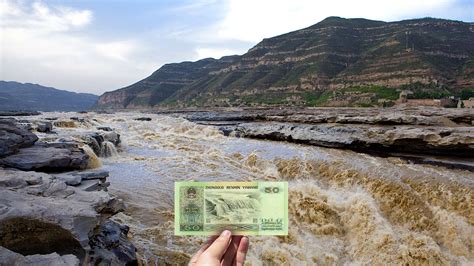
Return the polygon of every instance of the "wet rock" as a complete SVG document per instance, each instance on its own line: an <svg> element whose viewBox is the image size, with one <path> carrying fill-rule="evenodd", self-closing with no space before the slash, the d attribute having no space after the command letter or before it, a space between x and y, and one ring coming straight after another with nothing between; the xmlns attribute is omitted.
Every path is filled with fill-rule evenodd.
<svg viewBox="0 0 474 266"><path fill-rule="evenodd" d="M76 121L81 123L85 122L85 119L84 118L74 117L70 117L71 120Z"/></svg>
<svg viewBox="0 0 474 266"><path fill-rule="evenodd" d="M18 127L17 121L10 119L1 119L0 143L5 156L0 157L0 246L0 265L6 261L19 265L73 265L84 264L91 250L90 241L101 224L113 215L125 209L123 201L109 195L106 191L110 183L106 181L109 174L107 171L76 171L65 173L56 172L85 169L89 164L90 157L94 157L90 149L84 150L80 145L87 143L96 149L94 152L100 153L103 142L113 146L120 143L120 135L112 131L104 131L86 134L83 142L80 136L63 135L59 134L58 142L52 143L42 142L38 144L36 135ZM126 241L126 237L119 242L109 241L114 247L94 245L95 254L101 253L102 265L107 261L133 261L135 255L133 245ZM68 127L75 126L74 121L54 121L60 126ZM32 122L39 131L49 131L40 127L44 120L33 120ZM33 170L58 173L53 175L47 173L18 171L14 169ZM124 255L128 249L133 250L133 254ZM51 140L50 135L42 141ZM104 247L106 251L100 252ZM12 167L7 169L1 167Z"/></svg>
<svg viewBox="0 0 474 266"><path fill-rule="evenodd" d="M31 131L33 128L32 124L29 122L27 122L19 121L16 125L19 127L28 131Z"/></svg>
<svg viewBox="0 0 474 266"><path fill-rule="evenodd" d="M244 111L228 112L224 111L218 112L194 112L181 115L191 121L199 122L202 121L210 122L211 121L215 122L216 121L235 121L244 122L264 120L266 116L274 114L270 112L268 113L261 110L255 110L251 112Z"/></svg>
<svg viewBox="0 0 474 266"><path fill-rule="evenodd" d="M133 120L140 121L149 121L153 120L149 117L138 117L140 118L136 118Z"/></svg>
<svg viewBox="0 0 474 266"><path fill-rule="evenodd" d="M112 131L113 132L108 132L104 134L103 135L104 140L113 143L116 147L121 142L120 138L120 134L117 133Z"/></svg>
<svg viewBox="0 0 474 266"><path fill-rule="evenodd" d="M111 199L113 200L108 201L106 206L102 206L96 210L101 213L108 213L112 215L116 214L125 210L126 207L125 204L122 199L117 198Z"/></svg>
<svg viewBox="0 0 474 266"><path fill-rule="evenodd" d="M53 128L53 124L50 122L41 122L43 123L39 122L36 128L36 130L39 132L47 133L51 132Z"/></svg>
<svg viewBox="0 0 474 266"><path fill-rule="evenodd" d="M26 148L20 149L18 153L0 159L0 166L16 168L22 170L31 170L54 171L77 170L87 168L90 157L75 143L37 143L36 145Z"/></svg>
<svg viewBox="0 0 474 266"><path fill-rule="evenodd" d="M95 155L105 157L113 156L117 153L116 148L121 142L120 135L114 131L101 131L99 132L81 132L80 135L69 135L64 138L58 139L63 142L76 142L80 143L85 144L91 148Z"/></svg>
<svg viewBox="0 0 474 266"><path fill-rule="evenodd" d="M18 149L31 146L38 140L38 137L34 134L26 130L19 127L11 120L0 120L0 157L12 154L18 151Z"/></svg>
<svg viewBox="0 0 474 266"><path fill-rule="evenodd" d="M436 108L430 107L409 108L401 107L399 108L310 108L258 109L243 110L221 111L207 111L180 113L175 114L189 120L200 123L204 122L208 123L218 121L237 122L260 122L265 121L282 122L305 123L315 124L320 123L359 124L398 125L412 125L435 126L471 125L474 120L474 112L469 109Z"/></svg>
<svg viewBox="0 0 474 266"><path fill-rule="evenodd" d="M101 127L97 127L96 126L97 130L108 131L106 132L113 131L113 129L109 127L103 126L99 126Z"/></svg>
<svg viewBox="0 0 474 266"><path fill-rule="evenodd" d="M80 263L79 259L73 255L60 255L56 253L41 255L38 254L25 256L0 246L0 259L1 265L16 265L14 266L33 265L48 266L79 265Z"/></svg>
<svg viewBox="0 0 474 266"><path fill-rule="evenodd" d="M236 126L221 127L221 131L228 135L253 138L295 142L326 147L343 148L366 152L399 152L423 154L446 155L460 157L474 157L474 132L471 127L424 127L402 126L380 126L333 124L303 124L268 122L256 122L254 123L243 123Z"/></svg>
<svg viewBox="0 0 474 266"><path fill-rule="evenodd" d="M104 170L96 170L92 171L83 171L70 173L73 175L81 176L82 180L93 180L95 179L104 180L109 176L109 172Z"/></svg>
<svg viewBox="0 0 474 266"><path fill-rule="evenodd" d="M81 137L84 141L84 143L88 145L94 152L97 156L100 156L101 149L101 145L104 141L104 137L100 134L95 132L85 136L81 136L80 139Z"/></svg>
<svg viewBox="0 0 474 266"><path fill-rule="evenodd" d="M0 116L30 116L39 115L42 113L35 111L0 111Z"/></svg>
<svg viewBox="0 0 474 266"><path fill-rule="evenodd" d="M361 152L382 154L391 153L421 154L473 158L473 132L474 111L467 109L454 109L427 107L399 107L395 108L325 108L241 109L218 111L196 111L173 114L195 122L218 127L225 135L293 142L326 147L352 149Z"/></svg>
<svg viewBox="0 0 474 266"><path fill-rule="evenodd" d="M136 249L128 239L127 235L129 230L128 226L119 224L111 220L108 220L99 227L98 232L90 241L90 245L92 249L90 264L118 265L137 265Z"/></svg>
<svg viewBox="0 0 474 266"><path fill-rule="evenodd" d="M95 112L98 114L115 114L115 112L111 110L96 110Z"/></svg>
<svg viewBox="0 0 474 266"><path fill-rule="evenodd" d="M18 121L17 120L16 118L8 117L0 117L0 124L4 123L5 124L14 124Z"/></svg>

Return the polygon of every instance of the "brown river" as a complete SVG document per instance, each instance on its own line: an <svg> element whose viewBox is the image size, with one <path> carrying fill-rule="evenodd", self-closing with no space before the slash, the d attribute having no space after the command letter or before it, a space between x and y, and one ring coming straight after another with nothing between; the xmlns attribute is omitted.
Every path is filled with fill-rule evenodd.
<svg viewBox="0 0 474 266"><path fill-rule="evenodd" d="M129 207L124 213L116 215L115 219L130 226L130 235L139 252L143 264L154 265L184 265L205 239L198 237L175 237L173 227L173 195L174 181L181 180L216 181L283 180L289 181L289 235L284 237L251 237L249 252L246 265L403 265L474 265L474 173L435 166L412 164L398 158L381 158L355 152L286 143L237 138L224 136L214 127L199 125L180 118L136 113L92 114L98 124L112 127L121 134L122 146L116 155L102 160L102 167L110 172L111 192L122 197ZM151 117L152 121L136 121L132 119L141 116Z"/></svg>

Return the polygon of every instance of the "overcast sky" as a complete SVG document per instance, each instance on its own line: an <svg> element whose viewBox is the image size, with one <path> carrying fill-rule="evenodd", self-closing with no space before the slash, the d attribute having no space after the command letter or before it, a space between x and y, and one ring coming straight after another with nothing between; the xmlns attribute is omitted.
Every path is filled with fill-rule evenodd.
<svg viewBox="0 0 474 266"><path fill-rule="evenodd" d="M146 77L165 63L197 60L208 57L218 58L224 55L243 54L262 39L306 27L316 23L329 16L339 16L349 18L361 17L371 19L389 21L430 16L472 22L474 17L473 0L331 0L327 1L309 0L157 0L66 0L22 1L0 0L0 80L36 83L61 89L99 94L126 86Z"/></svg>

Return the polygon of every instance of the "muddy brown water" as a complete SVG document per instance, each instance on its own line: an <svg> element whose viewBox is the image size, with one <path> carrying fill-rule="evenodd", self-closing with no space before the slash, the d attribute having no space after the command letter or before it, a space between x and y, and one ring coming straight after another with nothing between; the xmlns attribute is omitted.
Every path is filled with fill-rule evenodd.
<svg viewBox="0 0 474 266"><path fill-rule="evenodd" d="M114 218L130 226L131 239L137 247L143 264L154 265L183 265L206 239L199 237L173 237L173 181L182 180L215 181L289 180L289 235L284 237L250 237L251 243L246 265L330 265L359 264L461 265L474 264L474 173L435 166L410 164L396 157L382 158L349 151L306 146L287 143L225 137L216 128L162 115L147 115L153 121L136 121L132 119L144 115L136 113L118 113L114 114L87 114L83 115L97 120L84 128L70 129L70 134L76 130L86 130L100 124L114 128L121 134L122 146L118 155L102 160L102 168L110 171L110 191L124 198L128 205L128 210Z"/></svg>

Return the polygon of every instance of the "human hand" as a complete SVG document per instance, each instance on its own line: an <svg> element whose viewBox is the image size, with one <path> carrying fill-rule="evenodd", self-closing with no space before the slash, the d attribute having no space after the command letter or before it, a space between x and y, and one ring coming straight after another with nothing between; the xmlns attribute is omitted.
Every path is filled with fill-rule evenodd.
<svg viewBox="0 0 474 266"><path fill-rule="evenodd" d="M189 266L243 266L249 245L249 239L245 236L232 236L230 231L225 230L218 236L213 236L209 238L207 242L192 258L189 263Z"/></svg>

